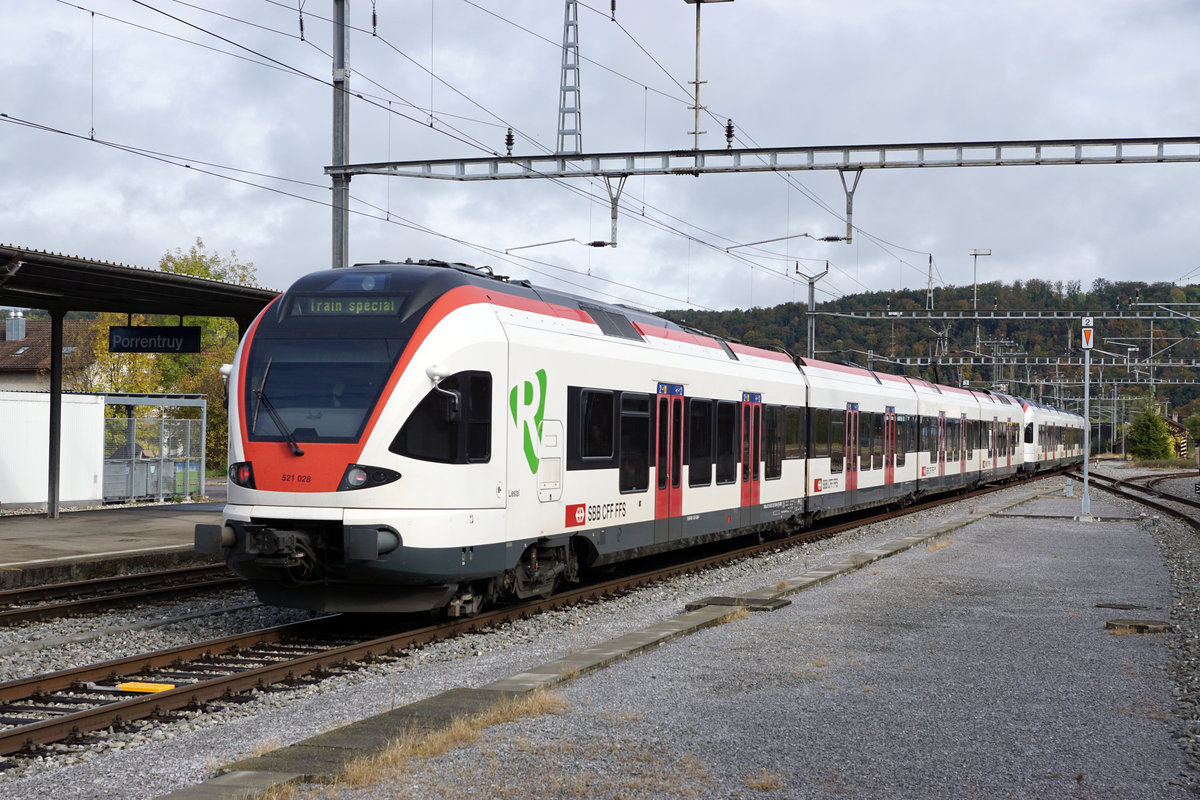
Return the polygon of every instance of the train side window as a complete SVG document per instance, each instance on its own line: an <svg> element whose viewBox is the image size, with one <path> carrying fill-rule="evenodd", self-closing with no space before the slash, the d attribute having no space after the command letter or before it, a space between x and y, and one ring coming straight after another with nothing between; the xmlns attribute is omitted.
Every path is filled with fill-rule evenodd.
<svg viewBox="0 0 1200 800"><path fill-rule="evenodd" d="M613 443L614 401L612 392L589 390L585 389L581 393L581 431L582 439L580 449L581 457L585 459L611 459L613 455Z"/></svg>
<svg viewBox="0 0 1200 800"><path fill-rule="evenodd" d="M466 428L466 462L471 463L487 463L490 459L491 433L491 399L492 385L491 374L484 372L471 373L467 381L467 389L464 393Z"/></svg>
<svg viewBox="0 0 1200 800"><path fill-rule="evenodd" d="M845 462L845 410L831 410L830 415L830 473L842 473Z"/></svg>
<svg viewBox="0 0 1200 800"><path fill-rule="evenodd" d="M800 459L805 457L804 441L805 419L805 409L798 407L787 407L784 411L784 446L783 459Z"/></svg>
<svg viewBox="0 0 1200 800"><path fill-rule="evenodd" d="M812 428L810 439L811 450L810 457L815 458L827 458L830 454L830 409L814 409L811 416Z"/></svg>
<svg viewBox="0 0 1200 800"><path fill-rule="evenodd" d="M858 418L858 452L860 457L858 461L858 468L864 472L874 468L874 464L871 460L871 433L875 428L875 411L860 411Z"/></svg>
<svg viewBox="0 0 1200 800"><path fill-rule="evenodd" d="M908 415L897 415L895 419L895 441L894 445L895 459L895 467L903 467L905 464L905 457L908 446L907 438L908 434L909 420Z"/></svg>
<svg viewBox="0 0 1200 800"><path fill-rule="evenodd" d="M779 406L763 406L763 425L762 434L763 438L764 478L768 480L781 478L782 472L783 449L782 424L783 408Z"/></svg>
<svg viewBox="0 0 1200 800"><path fill-rule="evenodd" d="M706 486L712 483L713 445L713 401L688 398L688 450L689 486Z"/></svg>
<svg viewBox="0 0 1200 800"><path fill-rule="evenodd" d="M730 402L718 402L716 418L716 477L718 485L736 482L738 478L738 454L739 437L737 413L737 404Z"/></svg>
<svg viewBox="0 0 1200 800"><path fill-rule="evenodd" d="M648 395L637 393L622 393L621 398L620 431L620 453L619 488L622 493L647 491L649 485L650 437L650 401Z"/></svg>
<svg viewBox="0 0 1200 800"><path fill-rule="evenodd" d="M389 446L389 451L407 457L438 463L487 463L490 459L492 377L488 372L464 371L445 378L420 401Z"/></svg>

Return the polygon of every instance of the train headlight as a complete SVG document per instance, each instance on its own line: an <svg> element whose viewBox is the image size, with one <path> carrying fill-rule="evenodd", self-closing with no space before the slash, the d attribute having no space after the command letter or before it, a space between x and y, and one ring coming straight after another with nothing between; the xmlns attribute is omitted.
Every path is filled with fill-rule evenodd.
<svg viewBox="0 0 1200 800"><path fill-rule="evenodd" d="M252 466L250 462L237 462L230 465L228 472L229 479L236 485L245 488L254 489L255 485Z"/></svg>
<svg viewBox="0 0 1200 800"><path fill-rule="evenodd" d="M360 488L366 485L368 478L368 473L361 466L352 466L347 469L344 479L347 488Z"/></svg>
<svg viewBox="0 0 1200 800"><path fill-rule="evenodd" d="M393 470L357 464L349 464L338 487L338 491L344 491L375 487L396 481L401 478L401 474Z"/></svg>

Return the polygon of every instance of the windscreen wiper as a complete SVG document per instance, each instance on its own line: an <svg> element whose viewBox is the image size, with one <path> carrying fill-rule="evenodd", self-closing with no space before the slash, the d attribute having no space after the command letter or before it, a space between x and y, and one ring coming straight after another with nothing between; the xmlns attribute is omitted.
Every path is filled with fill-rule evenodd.
<svg viewBox="0 0 1200 800"><path fill-rule="evenodd" d="M253 433L257 431L257 421L259 412L262 405L263 394L272 363L273 363L273 356L267 362L258 388L254 390L256 401L252 412L250 424L250 431Z"/></svg>
<svg viewBox="0 0 1200 800"><path fill-rule="evenodd" d="M305 453L299 446L291 430L282 419L262 388L254 390L259 405L265 408L293 454L301 457Z"/></svg>

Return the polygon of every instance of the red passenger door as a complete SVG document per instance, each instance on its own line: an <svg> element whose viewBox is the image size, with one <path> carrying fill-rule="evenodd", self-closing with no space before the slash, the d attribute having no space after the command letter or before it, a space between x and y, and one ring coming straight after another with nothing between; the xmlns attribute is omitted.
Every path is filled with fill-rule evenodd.
<svg viewBox="0 0 1200 800"><path fill-rule="evenodd" d="M988 439L984 457L986 457L990 463L985 463L982 465L984 469L995 469L999 467L999 457L1000 453L998 436L999 430L999 425L998 418L994 417L991 423L988 427L987 432Z"/></svg>
<svg viewBox="0 0 1200 800"><path fill-rule="evenodd" d="M937 440L938 450L937 454L938 468L938 477L944 477L946 473L946 422L945 411L939 411Z"/></svg>
<svg viewBox="0 0 1200 800"><path fill-rule="evenodd" d="M967 469L967 444L969 424L964 412L960 417L959 431L960 475L966 475Z"/></svg>
<svg viewBox="0 0 1200 800"><path fill-rule="evenodd" d="M1014 435L1014 430L1020 432L1020 427L1018 423L1014 428L1014 423L1010 422L1006 422L1003 427L1006 439L1005 449L1007 456L1007 461L1006 466L1012 467L1013 451L1018 447L1019 435Z"/></svg>
<svg viewBox="0 0 1200 800"><path fill-rule="evenodd" d="M847 490L856 490L859 467L859 405L855 403L847 403L845 426L845 452L846 456L845 479Z"/></svg>
<svg viewBox="0 0 1200 800"><path fill-rule="evenodd" d="M655 534L655 543L682 538L682 491L681 480L682 470L684 409L683 386L659 383L656 410L656 435Z"/></svg>
<svg viewBox="0 0 1200 800"><path fill-rule="evenodd" d="M761 423L762 411L761 394L743 393L741 416L742 443L741 450L741 507L750 509L749 523L758 523L758 505L760 501L761 469Z"/></svg>
<svg viewBox="0 0 1200 800"><path fill-rule="evenodd" d="M884 484L886 485L894 483L895 456L896 446L896 415L894 406L886 406L884 417Z"/></svg>

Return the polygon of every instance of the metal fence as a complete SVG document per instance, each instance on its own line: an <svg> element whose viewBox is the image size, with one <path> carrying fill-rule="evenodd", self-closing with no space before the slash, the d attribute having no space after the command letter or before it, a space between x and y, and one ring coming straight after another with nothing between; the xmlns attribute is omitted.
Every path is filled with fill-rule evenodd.
<svg viewBox="0 0 1200 800"><path fill-rule="evenodd" d="M199 420L156 418L150 419L110 418L105 420L105 454L103 478L103 493L105 502L177 498L201 496L204 492L204 422Z"/></svg>

